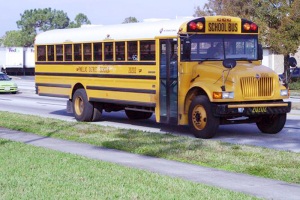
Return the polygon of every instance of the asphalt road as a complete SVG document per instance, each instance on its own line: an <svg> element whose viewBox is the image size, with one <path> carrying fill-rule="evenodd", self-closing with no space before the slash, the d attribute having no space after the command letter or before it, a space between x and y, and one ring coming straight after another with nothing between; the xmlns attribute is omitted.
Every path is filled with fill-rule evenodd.
<svg viewBox="0 0 300 200"><path fill-rule="evenodd" d="M220 126L217 135L212 139L232 143L260 146L282 150L286 150L296 152L300 152L300 111L293 110L288 115L287 123L282 131L276 135L262 134L254 124L226 125ZM14 79L18 85L20 90L19 94L0 94L0 110L28 114L36 115L70 121L75 121L73 115L66 113L66 99L49 97L42 97L35 94L34 80L33 77L14 77ZM128 120L124 112L117 112L107 113L103 112L104 120L100 122L93 122L93 123L105 126L111 126L121 128L135 129L140 130L159 133L163 134L168 133L182 135L190 137L194 137L189 131L188 126L171 126L169 125L156 123L154 119L136 121ZM300 101L300 98L291 98L292 101Z"/></svg>

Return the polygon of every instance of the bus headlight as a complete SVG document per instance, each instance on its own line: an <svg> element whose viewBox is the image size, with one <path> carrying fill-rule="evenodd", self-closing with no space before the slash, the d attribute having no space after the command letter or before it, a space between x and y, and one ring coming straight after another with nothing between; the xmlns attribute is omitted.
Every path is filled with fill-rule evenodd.
<svg viewBox="0 0 300 200"><path fill-rule="evenodd" d="M216 99L233 99L234 97L234 92L228 92L222 91L224 92L213 92L213 98Z"/></svg>
<svg viewBox="0 0 300 200"><path fill-rule="evenodd" d="M280 93L281 96L288 96L289 94L289 93L288 89L283 89L285 90L281 90Z"/></svg>

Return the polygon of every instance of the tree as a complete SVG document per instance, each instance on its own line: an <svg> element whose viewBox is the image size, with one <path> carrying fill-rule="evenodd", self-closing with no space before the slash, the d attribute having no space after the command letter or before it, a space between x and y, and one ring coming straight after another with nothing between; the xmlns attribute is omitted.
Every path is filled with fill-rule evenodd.
<svg viewBox="0 0 300 200"><path fill-rule="evenodd" d="M132 16L125 18L125 21L124 19L123 24L128 23L135 23L140 22L134 17L130 17Z"/></svg>
<svg viewBox="0 0 300 200"><path fill-rule="evenodd" d="M53 29L61 29L65 28L69 25L69 21L70 21L67 15L67 14L62 11L53 10L50 8L46 8L44 9L33 9L24 11L24 12L21 16L21 20L17 21L17 26L21 29L23 33L27 34L28 40L23 46L31 46L33 43L35 37L38 32L45 31Z"/></svg>
<svg viewBox="0 0 300 200"><path fill-rule="evenodd" d="M276 53L284 55L284 72L289 74L289 66L288 61L290 54L296 53L300 45L300 14L299 10L300 4L300 0L209 0L202 9L198 7L195 10L194 16L207 15L225 15L236 16L249 19L257 23L260 27L260 40L263 45L270 47L270 49Z"/></svg>
<svg viewBox="0 0 300 200"><path fill-rule="evenodd" d="M17 21L17 26L22 30L18 31L11 31L7 32L5 36L1 40L1 44L2 43L6 46L32 46L34 42L34 39L38 33L54 29L59 29L80 27L83 24L89 24L91 23L87 16L81 13L76 16L74 22L70 22L70 20L66 13L60 10L53 10L50 8L46 8L44 9L37 9L25 10L23 14L20 13L21 19Z"/></svg>
<svg viewBox="0 0 300 200"><path fill-rule="evenodd" d="M5 37L4 36L1 43L5 46L8 47L20 46L24 46L24 44L29 43L28 38L24 32L20 31L7 31Z"/></svg>
<svg viewBox="0 0 300 200"><path fill-rule="evenodd" d="M81 13L80 13L76 15L74 22L71 22L68 27L69 28L76 28L81 27L81 25L87 24L91 24L90 20L87 17L87 16Z"/></svg>

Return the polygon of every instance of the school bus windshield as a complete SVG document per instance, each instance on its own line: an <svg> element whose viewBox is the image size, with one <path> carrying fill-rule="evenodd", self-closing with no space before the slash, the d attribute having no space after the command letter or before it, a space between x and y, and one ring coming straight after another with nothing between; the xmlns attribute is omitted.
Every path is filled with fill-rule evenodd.
<svg viewBox="0 0 300 200"><path fill-rule="evenodd" d="M257 36L253 35L194 35L190 37L191 41L191 61L216 60L232 59L239 60L257 60L258 42Z"/></svg>

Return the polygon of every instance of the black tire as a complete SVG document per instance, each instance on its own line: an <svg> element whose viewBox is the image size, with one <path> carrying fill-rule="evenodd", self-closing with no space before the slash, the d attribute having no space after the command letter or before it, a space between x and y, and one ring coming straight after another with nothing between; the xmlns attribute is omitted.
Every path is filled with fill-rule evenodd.
<svg viewBox="0 0 300 200"><path fill-rule="evenodd" d="M286 122L286 118L287 114L285 112L284 114L280 114L268 115L262 116L260 120L257 122L256 123L257 126L262 133L272 134L276 134L280 132L283 128Z"/></svg>
<svg viewBox="0 0 300 200"><path fill-rule="evenodd" d="M73 105L73 109L76 121L84 121L88 122L92 121L93 115L93 105L92 103L88 101L87 95L85 90L81 88L76 90L73 96L73 101L72 99Z"/></svg>
<svg viewBox="0 0 300 200"><path fill-rule="evenodd" d="M152 115L154 113L150 112L145 112L135 111L129 110L125 110L125 113L128 118L132 120L147 119L149 119Z"/></svg>
<svg viewBox="0 0 300 200"><path fill-rule="evenodd" d="M93 115L92 120L93 122L98 121L100 121L102 117L102 114L103 108L102 104L98 103L94 103L93 111Z"/></svg>
<svg viewBox="0 0 300 200"><path fill-rule="evenodd" d="M188 117L189 122L189 126L195 137L199 138L208 139L214 137L216 133L220 123L220 119L214 116L211 108L211 104L208 98L208 97L202 95L194 98L189 108Z"/></svg>

